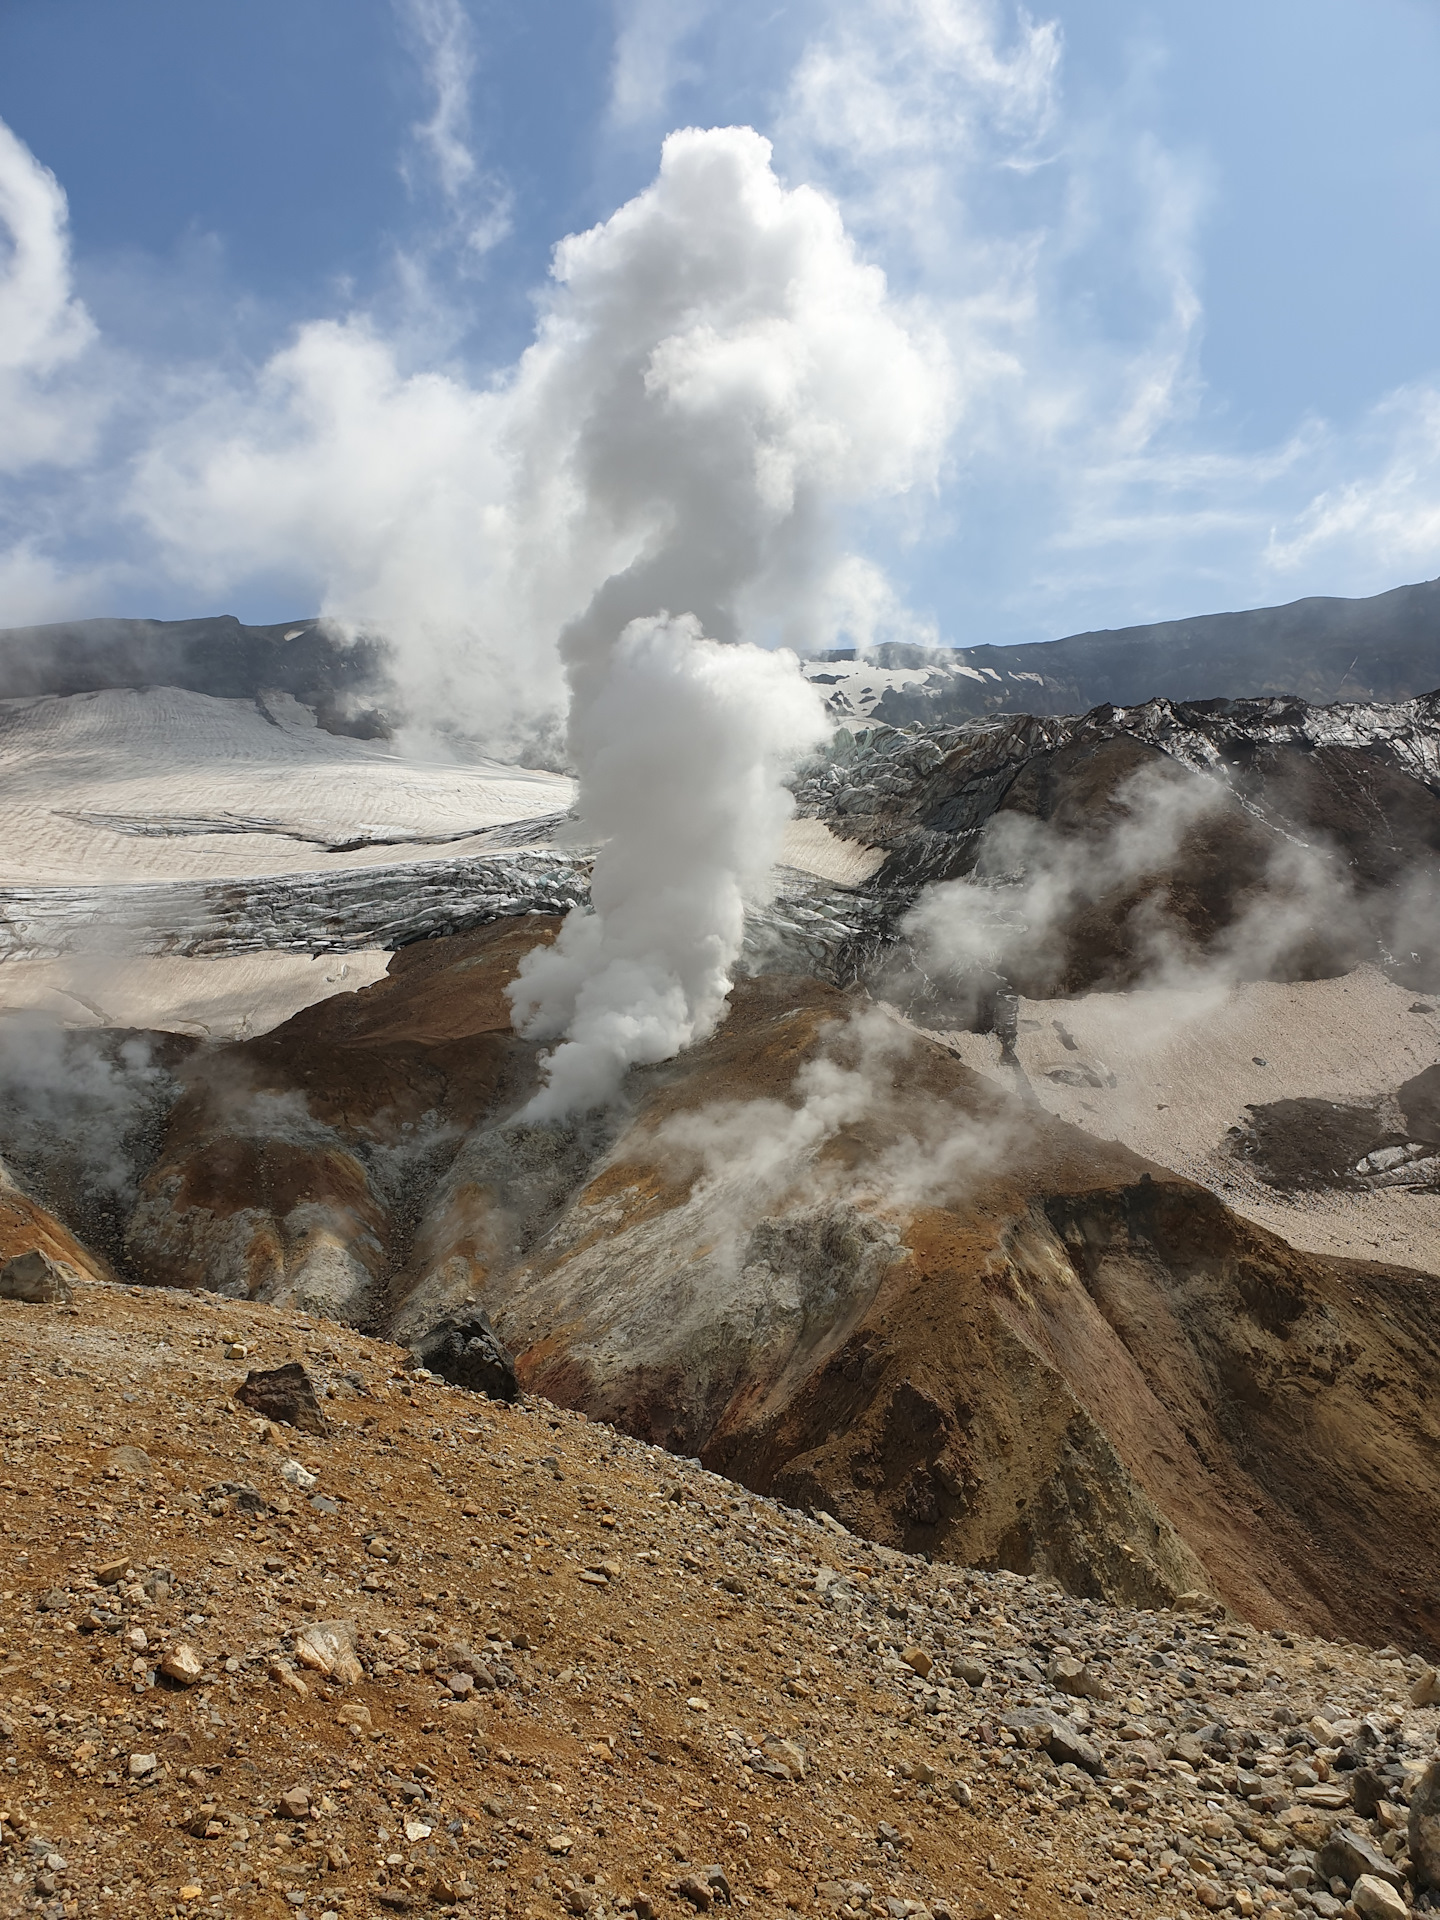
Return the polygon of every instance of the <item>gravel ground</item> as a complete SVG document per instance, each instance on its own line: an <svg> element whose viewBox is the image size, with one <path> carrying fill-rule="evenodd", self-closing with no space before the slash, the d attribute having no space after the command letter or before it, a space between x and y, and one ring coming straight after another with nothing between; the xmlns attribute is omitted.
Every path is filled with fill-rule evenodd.
<svg viewBox="0 0 1440 1920"><path fill-rule="evenodd" d="M1407 1801L1437 1743L1437 1708L1410 1704L1429 1670L1394 1653L1256 1632L1196 1594L1171 1612L1115 1610L1009 1574L940 1567L876 1547L538 1400L506 1408L413 1372L408 1354L337 1326L212 1296L83 1284L69 1306L0 1302L0 1505L7 1543L0 1620L0 1912L74 1916L194 1912L357 1917L448 1908L479 1916L684 1916L722 1905L907 1920L1034 1915L1348 1914L1361 1840L1403 1886ZM247 1370L295 1360L317 1384L327 1434L267 1424L233 1398Z"/></svg>

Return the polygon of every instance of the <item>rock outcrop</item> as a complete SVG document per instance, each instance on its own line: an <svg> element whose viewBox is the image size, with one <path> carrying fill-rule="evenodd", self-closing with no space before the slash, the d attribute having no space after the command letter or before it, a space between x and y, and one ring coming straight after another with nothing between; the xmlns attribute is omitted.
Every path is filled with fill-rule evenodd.
<svg viewBox="0 0 1440 1920"><path fill-rule="evenodd" d="M1374 959L1418 989L1440 976L1440 892L1435 881L1440 845L1440 694L1395 706L1311 708L1293 699L1180 703L1153 699L1136 708L1098 708L1078 718L999 717L948 728L876 729L842 737L803 772L796 790L801 811L886 854L867 891L890 908L883 930L851 953L852 970L902 1000L938 983L905 976L910 948L895 936L921 888L936 881L970 882L969 914L995 921L994 943L1010 985L1037 996L1132 985L1166 963L1222 958L1234 977L1312 978ZM1046 880L1043 924L1035 924L1034 878Z"/></svg>

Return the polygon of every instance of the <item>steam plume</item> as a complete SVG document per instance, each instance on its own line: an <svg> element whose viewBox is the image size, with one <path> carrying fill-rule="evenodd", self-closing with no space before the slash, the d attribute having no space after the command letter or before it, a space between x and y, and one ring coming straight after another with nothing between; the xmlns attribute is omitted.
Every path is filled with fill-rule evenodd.
<svg viewBox="0 0 1440 1920"><path fill-rule="evenodd" d="M531 955L514 990L516 1026L533 1037L562 1040L526 1120L550 1120L604 1101L629 1065L668 1057L718 1023L742 937L744 901L764 885L790 804L781 783L787 762L823 736L823 712L786 652L767 653L741 636L815 640L812 605L844 558L835 545L835 509L874 491L907 487L938 455L948 388L942 356L908 331L888 302L883 276L857 259L834 206L810 188L785 190L772 172L769 143L746 128L672 134L656 182L603 225L562 245L555 270L562 290L533 353L546 367L539 421L568 417L588 523L624 537L634 556L602 583L560 643L571 698L570 739L585 826L602 840L589 912L572 915L555 947Z"/></svg>
<svg viewBox="0 0 1440 1920"><path fill-rule="evenodd" d="M976 972L998 974L1033 996L1101 986L1173 991L1213 999L1252 979L1311 977L1345 970L1364 958L1377 959L1404 938L1423 948L1429 918L1425 896L1413 887L1367 899L1357 894L1341 857L1318 836L1310 845L1239 814L1232 794L1218 779L1186 772L1163 759L1120 782L1112 803L1080 832L1018 812L997 812L986 824L972 876L924 889L903 927L927 976L953 990Z"/></svg>

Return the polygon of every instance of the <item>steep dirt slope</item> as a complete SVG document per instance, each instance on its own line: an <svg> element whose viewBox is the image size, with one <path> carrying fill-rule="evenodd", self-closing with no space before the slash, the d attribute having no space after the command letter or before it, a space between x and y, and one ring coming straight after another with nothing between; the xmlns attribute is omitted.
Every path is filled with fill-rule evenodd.
<svg viewBox="0 0 1440 1920"><path fill-rule="evenodd" d="M281 1300L362 1323L379 1318L385 1278L403 1261L424 1197L467 1133L492 1107L511 1107L534 1084L534 1054L513 1036L501 989L526 950L553 936L559 922L535 918L497 923L477 935L403 948L374 987L318 1003L258 1040L196 1054L129 1227L125 1250L131 1271L147 1280Z"/></svg>
<svg viewBox="0 0 1440 1920"><path fill-rule="evenodd" d="M772 1101L825 1054L838 995L779 981L745 996L728 1026L621 1139L530 1262L483 1284L482 1293L539 1389L804 1504L824 1504L866 1535L956 1561L1052 1572L1072 1590L1151 1603L1204 1584L1251 1618L1326 1628L1360 1620L1368 1636L1432 1643L1440 1632L1434 1596L1440 1558L1422 1540L1440 1461L1427 1381L1440 1348L1440 1281L1400 1270L1304 1257L1198 1189L1057 1123L1018 1115L938 1049L910 1047L858 1117L834 1129L811 1164L791 1164L784 1189L750 1211L722 1173L694 1179L665 1132L721 1100ZM776 1116L758 1104L730 1114L723 1151L740 1153ZM1397 1565L1394 1540L1417 1542Z"/></svg>
<svg viewBox="0 0 1440 1920"><path fill-rule="evenodd" d="M0 1642L0 1911L63 1920L222 1912L239 1920L455 1912L482 1920L680 1920L724 1906L865 1920L1047 1920L1061 1912L1153 1917L1218 1910L1289 1920L1302 1887L1323 1916L1369 1862L1410 1893L1422 1878L1403 1845L1406 1810L1436 1737L1433 1673L1394 1654L1250 1631L1213 1609L1114 1611L1005 1574L966 1573L877 1548L535 1399L500 1407L411 1371L404 1351L276 1308L159 1290L82 1284L69 1308L0 1303L0 1518L7 1544ZM325 1433L268 1425L235 1398L248 1368L301 1362L318 1389Z"/></svg>
<svg viewBox="0 0 1440 1920"><path fill-rule="evenodd" d="M381 985L308 1010L264 1040L204 1054L131 1225L130 1257L148 1277L371 1315L413 1341L443 1312L484 1304L534 1390L793 1500L826 1507L872 1538L962 1562L1052 1573L1074 1591L1150 1604L1204 1586L1253 1619L1432 1645L1440 1558L1427 1517L1440 1490L1440 1421L1427 1388L1440 1342L1440 1282L1402 1270L1302 1255L1196 1187L1021 1102L867 1004L809 979L749 981L712 1042L632 1080L630 1110L592 1133L499 1126L533 1084L534 1055L509 1032L500 990L535 931L527 924L409 950Z"/></svg>

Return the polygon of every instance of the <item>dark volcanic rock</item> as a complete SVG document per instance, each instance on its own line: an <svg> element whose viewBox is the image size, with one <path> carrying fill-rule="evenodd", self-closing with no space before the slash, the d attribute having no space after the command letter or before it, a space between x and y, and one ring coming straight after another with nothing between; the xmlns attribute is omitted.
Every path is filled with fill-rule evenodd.
<svg viewBox="0 0 1440 1920"><path fill-rule="evenodd" d="M413 1343L416 1356L428 1370L455 1384L497 1400L512 1402L519 1396L520 1387L513 1360L499 1339L484 1311L442 1319Z"/></svg>
<svg viewBox="0 0 1440 1920"><path fill-rule="evenodd" d="M1418 1886L1425 1889L1440 1888L1440 1762L1432 1762L1412 1792L1410 1800L1408 1835L1413 1874Z"/></svg>
<svg viewBox="0 0 1440 1920"><path fill-rule="evenodd" d="M215 1052L200 1060L171 1114L157 1161L145 1180L125 1238L127 1263L144 1280L275 1300L360 1323L374 1316L400 1273L441 1180L471 1130L520 1104L536 1084L535 1049L515 1036L502 988L525 952L557 932L559 921L537 917L504 920L471 936L409 945L394 957L386 978L360 993L340 994L305 1009L271 1033ZM428 1319L454 1304L447 1298L430 1303ZM478 1195L465 1217L484 1216Z"/></svg>
<svg viewBox="0 0 1440 1920"><path fill-rule="evenodd" d="M1317 1855L1316 1864L1324 1879L1340 1878L1351 1885L1364 1874L1370 1874L1397 1888L1402 1884L1402 1875L1395 1865L1368 1836L1352 1829L1338 1828Z"/></svg>
<svg viewBox="0 0 1440 1920"><path fill-rule="evenodd" d="M1268 1184L1285 1193L1339 1188L1358 1192L1399 1185L1434 1186L1440 1176L1440 1133L1434 1109L1435 1087L1440 1081L1440 1068L1432 1068L1406 1082L1394 1098L1353 1105L1314 1098L1296 1098L1249 1106L1246 1120L1228 1131L1228 1149ZM1398 1132L1389 1121L1397 1105L1408 1124Z"/></svg>
<svg viewBox="0 0 1440 1920"><path fill-rule="evenodd" d="M300 1362L292 1362L275 1369L249 1372L244 1383L236 1390L235 1399L267 1419L321 1436L329 1431L307 1372Z"/></svg>
<svg viewBox="0 0 1440 1920"><path fill-rule="evenodd" d="M1433 1065L1404 1082L1397 1090L1396 1101L1405 1118L1410 1137L1423 1142L1440 1144L1440 1065Z"/></svg>
<svg viewBox="0 0 1440 1920"><path fill-rule="evenodd" d="M1374 1151L1405 1144L1406 1136L1384 1127L1380 1101L1352 1105L1313 1098L1293 1098L1249 1107L1247 1120L1231 1132L1230 1147L1235 1156L1250 1165L1262 1180L1282 1191L1302 1191L1341 1187L1362 1190L1365 1182L1354 1172L1358 1162Z"/></svg>

